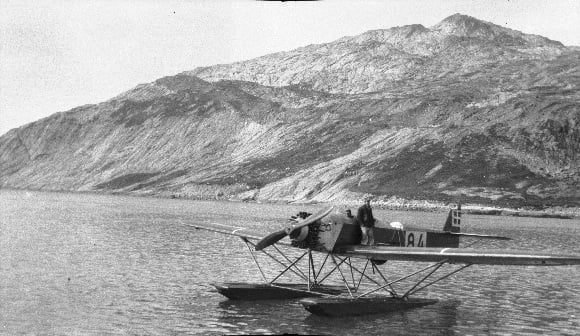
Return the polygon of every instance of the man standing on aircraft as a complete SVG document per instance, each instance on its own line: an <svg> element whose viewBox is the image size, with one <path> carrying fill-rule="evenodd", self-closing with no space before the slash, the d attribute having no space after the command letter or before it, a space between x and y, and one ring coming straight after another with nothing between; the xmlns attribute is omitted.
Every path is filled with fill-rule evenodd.
<svg viewBox="0 0 580 336"><path fill-rule="evenodd" d="M374 234L373 230L375 222L370 204L371 198L367 197L365 200L365 204L358 209L357 216L357 220L361 227L362 237L361 244L366 245L374 245Z"/></svg>

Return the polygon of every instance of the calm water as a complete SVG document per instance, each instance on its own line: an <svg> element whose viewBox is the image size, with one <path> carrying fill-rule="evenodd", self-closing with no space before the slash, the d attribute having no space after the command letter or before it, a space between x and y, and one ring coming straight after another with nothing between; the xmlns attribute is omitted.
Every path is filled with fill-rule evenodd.
<svg viewBox="0 0 580 336"><path fill-rule="evenodd" d="M358 318L331 319L312 316L296 302L232 302L213 291L209 283L231 281L260 281L260 277L244 244L237 238L192 229L188 223L219 223L251 227L265 232L284 223L285 219L299 210L317 211L317 206L277 205L196 201L0 190L0 334L214 334L283 333L348 335L419 334L559 334L580 334L580 267L503 267L475 266L417 295L440 299L438 304L411 311ZM580 253L580 220L568 220L467 216L463 231L502 234L517 238L509 242L489 242L482 246ZM375 211L376 216L385 220L414 224L427 228L441 228L446 214ZM396 276L404 270L418 269L418 264L394 262L384 271Z"/></svg>

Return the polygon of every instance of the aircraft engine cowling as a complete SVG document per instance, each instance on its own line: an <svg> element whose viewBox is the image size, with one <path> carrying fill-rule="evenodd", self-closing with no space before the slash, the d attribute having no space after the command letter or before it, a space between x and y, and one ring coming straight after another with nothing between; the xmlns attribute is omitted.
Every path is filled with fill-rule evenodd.
<svg viewBox="0 0 580 336"><path fill-rule="evenodd" d="M302 227L300 230L296 230L290 234L290 238L294 241L299 242L304 241L307 237L309 232L309 228L308 226L304 226L306 227Z"/></svg>
<svg viewBox="0 0 580 336"><path fill-rule="evenodd" d="M290 235L291 241L292 246L300 248L314 248L318 246L319 237L320 221L316 221L318 222L313 223L308 226L304 227L299 230L297 230Z"/></svg>

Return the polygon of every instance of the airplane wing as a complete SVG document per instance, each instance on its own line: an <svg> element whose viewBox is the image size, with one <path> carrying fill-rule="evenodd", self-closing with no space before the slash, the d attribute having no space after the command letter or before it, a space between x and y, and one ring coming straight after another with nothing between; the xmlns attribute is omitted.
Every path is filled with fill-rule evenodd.
<svg viewBox="0 0 580 336"><path fill-rule="evenodd" d="M188 225L196 229L204 230L238 237L243 238L250 240L261 240L265 235L265 234L252 231L243 227L239 227L215 223L206 223L200 224L198 223L188 224ZM277 242L277 244L290 245L289 243L282 241L281 242Z"/></svg>
<svg viewBox="0 0 580 336"><path fill-rule="evenodd" d="M400 247L352 245L341 248L333 253L341 255L352 257L366 258L376 260L400 260L426 262L441 262L443 261L454 264L472 264L495 265L524 265L547 266L574 265L580 265L580 255L571 255L540 253L534 251L516 250L486 249L452 248L410 248Z"/></svg>

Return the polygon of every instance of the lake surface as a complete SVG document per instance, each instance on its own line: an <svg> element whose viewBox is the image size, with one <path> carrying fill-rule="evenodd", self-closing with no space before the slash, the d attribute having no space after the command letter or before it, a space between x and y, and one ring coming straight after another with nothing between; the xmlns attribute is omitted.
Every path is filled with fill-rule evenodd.
<svg viewBox="0 0 580 336"><path fill-rule="evenodd" d="M313 212L323 207L312 205L276 205L226 202L212 202L85 194L77 194L0 190L0 334L118 334L122 335L213 334L275 334L284 333L350 335L428 335L533 334L580 335L580 267L510 267L474 266L416 295L439 299L439 303L420 309L389 314L337 319L312 316L296 301L239 302L229 301L213 290L211 282L262 281L245 245L239 238L193 229L190 223L218 223L247 227L266 233L282 226L288 217L302 210ZM462 231L506 235L516 239L508 242L493 241L482 243L479 247L521 248L544 252L580 253L580 220L569 220L479 216L465 215ZM375 216L386 221L398 221L426 228L441 229L446 213L399 212L375 210ZM403 270L415 270L424 264L389 262L381 268L388 277L396 277Z"/></svg>

